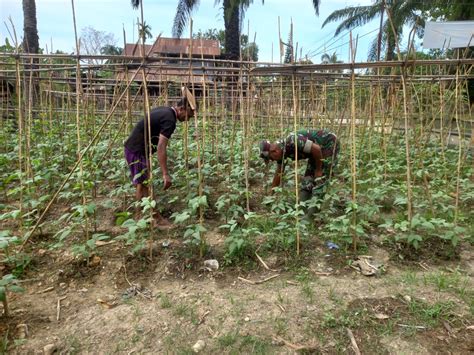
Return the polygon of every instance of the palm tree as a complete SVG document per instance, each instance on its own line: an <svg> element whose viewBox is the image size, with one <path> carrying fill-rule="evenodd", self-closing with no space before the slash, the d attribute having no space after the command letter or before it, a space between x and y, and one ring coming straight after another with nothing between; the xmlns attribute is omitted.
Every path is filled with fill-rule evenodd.
<svg viewBox="0 0 474 355"><path fill-rule="evenodd" d="M326 53L321 56L321 62L324 64L328 64L343 63L343 61L339 60L338 60L336 52L333 52L331 55Z"/></svg>
<svg viewBox="0 0 474 355"><path fill-rule="evenodd" d="M238 59L240 55L239 50L239 42L241 25L245 12L253 2L253 0L222 0L224 16L225 38L224 51L228 58L234 60ZM198 7L199 3L199 0L179 0L172 31L174 36L180 38L190 16L194 9ZM313 6L317 15L319 15L319 10L320 0L312 0ZM132 4L135 1L141 1L139 0L132 0ZM216 0L216 4L221 2Z"/></svg>
<svg viewBox="0 0 474 355"><path fill-rule="evenodd" d="M222 0L224 16L225 37L224 44L224 51L228 59L237 60L240 55L240 46L239 42L240 32L241 14L246 7L242 5L242 1L238 0ZM179 0L175 17L174 19L172 32L174 37L181 37L191 14L199 4L199 0ZM249 1L247 1L247 8L249 5ZM219 0L216 1L218 4Z"/></svg>
<svg viewBox="0 0 474 355"><path fill-rule="evenodd" d="M152 33L151 32L151 26L149 26L144 20L143 24L139 23L138 24L139 30L138 30L140 39L141 38L143 38L143 43L145 43L147 38L148 39L149 39L153 37Z"/></svg>
<svg viewBox="0 0 474 355"><path fill-rule="evenodd" d="M364 6L356 6L346 7L345 9L337 10L330 14L323 23L322 27L331 22L342 20L335 32L335 37L345 30L351 30L359 26L365 25L379 16L381 17L379 36L372 42L368 56L370 60L380 57L382 46L386 49L385 60L393 60L395 52L396 43L402 38L403 25L408 25L413 26L417 35L421 37L423 33L424 21L418 14L418 10L422 10L429 5L424 4L418 0L376 0L372 5ZM390 17L384 21L383 16L386 11Z"/></svg>
<svg viewBox="0 0 474 355"><path fill-rule="evenodd" d="M338 60L336 52L331 53L333 54L324 53L321 57L321 63L324 64L334 64L343 63L343 61L339 60ZM343 71L340 69L330 69L326 71L330 73L340 73Z"/></svg>

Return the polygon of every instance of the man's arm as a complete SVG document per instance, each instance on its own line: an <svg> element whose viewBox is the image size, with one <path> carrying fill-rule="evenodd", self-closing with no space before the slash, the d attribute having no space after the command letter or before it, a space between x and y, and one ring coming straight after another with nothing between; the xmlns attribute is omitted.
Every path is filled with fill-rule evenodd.
<svg viewBox="0 0 474 355"><path fill-rule="evenodd" d="M276 187L280 186L281 181L281 177L284 170L284 165L283 165L279 163L277 166L274 177L272 183L272 189Z"/></svg>
<svg viewBox="0 0 474 355"><path fill-rule="evenodd" d="M323 164L322 159L323 159L321 147L317 144L313 143L311 147L311 154L313 159L314 159L316 167L315 172L315 177L321 177L323 174L322 168Z"/></svg>
<svg viewBox="0 0 474 355"><path fill-rule="evenodd" d="M172 184L172 181L170 176L168 172L167 163L167 148L168 138L161 134L160 133L159 140L157 149L157 153L158 159L162 172L164 184L164 190L168 189Z"/></svg>

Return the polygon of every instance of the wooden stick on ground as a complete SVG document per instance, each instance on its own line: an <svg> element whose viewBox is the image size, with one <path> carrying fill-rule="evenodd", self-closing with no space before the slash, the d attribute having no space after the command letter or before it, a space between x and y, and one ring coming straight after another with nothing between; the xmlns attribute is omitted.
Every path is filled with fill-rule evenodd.
<svg viewBox="0 0 474 355"><path fill-rule="evenodd" d="M275 272L279 270L275 270L268 267L268 266L260 256L255 252L255 254L258 260L260 261L264 268L270 271L274 271Z"/></svg>
<svg viewBox="0 0 474 355"><path fill-rule="evenodd" d="M406 328L411 328L423 330L427 328L423 326L411 325L401 324L397 324L398 326Z"/></svg>
<svg viewBox="0 0 474 355"><path fill-rule="evenodd" d="M61 305L61 301L67 298L67 296L63 296L63 297L57 299L57 309L56 320L59 321L60 317Z"/></svg>
<svg viewBox="0 0 474 355"><path fill-rule="evenodd" d="M250 280L244 278L239 276L238 279L246 283L256 285L256 284L260 284L268 281L281 275L277 274L275 275L273 275L263 280L254 281Z"/></svg>
<svg viewBox="0 0 474 355"><path fill-rule="evenodd" d="M347 333L350 339L351 343L353 349L355 354L357 355L361 355L361 353L359 349L356 341L354 336L352 332L349 328L346 328Z"/></svg>
<svg viewBox="0 0 474 355"><path fill-rule="evenodd" d="M198 325L203 323L205 319L205 318L210 312L210 310L206 310L202 316L201 316L199 320Z"/></svg>
<svg viewBox="0 0 474 355"><path fill-rule="evenodd" d="M318 350L318 349L317 345L302 345L294 344L280 337L275 337L275 340L281 343L283 343L290 348L296 351L314 351Z"/></svg>
<svg viewBox="0 0 474 355"><path fill-rule="evenodd" d="M50 286L52 287L49 287L43 290L38 291L37 294L47 293L48 292L54 290L54 286Z"/></svg>

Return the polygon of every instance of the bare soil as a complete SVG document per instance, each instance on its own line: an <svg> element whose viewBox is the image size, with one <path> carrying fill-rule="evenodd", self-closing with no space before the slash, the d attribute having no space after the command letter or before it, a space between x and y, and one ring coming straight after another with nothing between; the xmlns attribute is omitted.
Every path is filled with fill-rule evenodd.
<svg viewBox="0 0 474 355"><path fill-rule="evenodd" d="M52 236L47 234L34 238L28 246L32 259L30 266L22 276L23 294L9 293L11 318L0 317L0 337L4 352L15 354L74 353L194 353L193 347L201 339L204 344L201 353L355 353L348 329L353 335L354 341L361 353L414 354L429 354L438 353L463 354L474 352L473 277L474 254L470 244L462 243L455 257L448 260L431 255L423 255L415 261L407 263L397 257L397 250L380 245L369 247L366 253L374 263L383 264L383 272L371 277L364 276L350 266L357 255L329 249L316 236L303 244L300 258L284 253L262 252L261 256L268 269L254 255L237 267L223 264L224 236L218 229L208 228L207 239L210 248L202 259L184 243L180 229L163 234L140 253L132 255L122 242L115 242L98 247L96 255L86 260L73 256L67 249L53 250L42 248ZM114 217L103 215L103 230L115 236L122 231L114 226ZM204 268L203 260L216 258L221 265L216 272Z"/></svg>

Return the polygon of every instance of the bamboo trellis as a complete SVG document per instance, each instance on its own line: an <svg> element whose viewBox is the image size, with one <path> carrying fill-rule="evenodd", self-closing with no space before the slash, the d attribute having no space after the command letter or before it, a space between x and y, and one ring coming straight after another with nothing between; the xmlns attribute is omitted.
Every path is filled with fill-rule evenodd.
<svg viewBox="0 0 474 355"><path fill-rule="evenodd" d="M38 216L28 235L32 235L41 224L61 191L77 169L82 167L81 160L102 136L111 136L108 148L102 159L127 135L133 122L141 118L154 102L165 102L169 104L178 99L181 85L191 82L195 94L203 103L195 123L195 129L200 131L198 146L198 162L200 195L204 178L202 174L203 155L207 148L211 149L217 162L220 153L215 142L223 138L222 131L230 131L228 146L231 151L236 148L236 135L241 132L243 152L241 161L232 161L231 164L242 164L245 172L246 210L251 211L248 172L257 142L262 138L273 140L302 128L330 128L340 136L343 150L352 150L353 165L362 145L370 148L372 132L381 133L383 150L394 141L395 133L403 129L407 142L407 160L410 141L422 152L424 142L433 134L439 137L442 156L446 147L453 139L459 145L458 168L462 163L470 143L468 137L472 135L472 121L471 108L460 93L466 91L468 80L473 80L473 58L433 60L401 60L390 62L357 62L333 64L288 65L207 59L202 56L178 59L178 64L167 65L165 57L99 56L38 55L15 53L0 53L0 83L14 83L16 92L7 92L3 84L1 108L3 118L16 117L18 144L18 165L21 176L32 169L29 159L31 127L46 117L49 127L58 123L68 130L73 124L78 136L78 158L63 179L57 182L56 191ZM27 79L39 81L40 99L34 107L30 105L32 93L24 90ZM92 132L79 132L79 125L95 122L94 115L103 115L104 119L99 127L91 126ZM100 59L104 64L91 66L82 64L83 59ZM407 171L407 192L415 178ZM411 200L408 195L407 216L413 215ZM298 164L295 164L295 185L298 186ZM361 173L353 166L354 183ZM35 69L28 63L36 59L40 62ZM384 68L391 68L392 74L380 74ZM459 196L455 201L456 217L459 206ZM96 75L102 71L108 73L107 78ZM170 69L177 70L172 76L165 74ZM408 137L409 131L417 131L415 137ZM204 224L204 215L200 212L200 221ZM89 141L85 148L79 143ZM19 206L23 209L23 202L20 197ZM150 72L161 73L150 77ZM356 134L360 134L362 139L355 139ZM459 189L459 172L456 188ZM193 142L184 140L186 146Z"/></svg>

